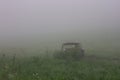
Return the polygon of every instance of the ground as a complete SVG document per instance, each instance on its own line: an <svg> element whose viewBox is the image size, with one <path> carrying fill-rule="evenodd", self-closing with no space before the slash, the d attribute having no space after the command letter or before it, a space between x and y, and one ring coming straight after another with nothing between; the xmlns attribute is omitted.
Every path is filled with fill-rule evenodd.
<svg viewBox="0 0 120 80"><path fill-rule="evenodd" d="M85 56L84 58L79 61L65 60L59 59L55 59L48 56L46 57L37 56L37 57L22 58L16 59L18 58L12 59L14 58L5 58L0 60L1 61L0 66L0 80L120 80L119 73L120 75L120 67L119 58L101 57L93 55Z"/></svg>

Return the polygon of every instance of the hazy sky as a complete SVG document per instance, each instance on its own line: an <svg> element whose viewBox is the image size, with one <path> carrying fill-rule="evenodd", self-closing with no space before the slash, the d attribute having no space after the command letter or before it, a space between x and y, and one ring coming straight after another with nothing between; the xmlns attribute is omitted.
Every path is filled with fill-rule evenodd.
<svg viewBox="0 0 120 80"><path fill-rule="evenodd" d="M73 36L75 39L75 35L79 36L85 36L94 35L102 31L103 32L118 33L119 33L120 27L120 0L0 0L0 44L4 43L8 44L9 43L21 42L25 43L30 41L30 42L35 40L39 41L50 40L52 41L53 38L57 40L56 38L60 39L69 36Z"/></svg>

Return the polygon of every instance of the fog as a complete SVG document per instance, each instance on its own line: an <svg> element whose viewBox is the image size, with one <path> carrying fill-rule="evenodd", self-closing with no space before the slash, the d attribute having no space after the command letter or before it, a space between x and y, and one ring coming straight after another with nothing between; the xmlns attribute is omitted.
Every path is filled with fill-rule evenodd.
<svg viewBox="0 0 120 80"><path fill-rule="evenodd" d="M30 47L47 48L51 49L52 48L59 48L63 42L81 42L83 46L87 49L89 49L88 48L92 50L95 48L102 50L108 48L108 50L113 50L113 52L116 52L116 48L118 51L120 47L120 18L120 8L119 10L120 5L120 1L118 0L0 0L0 47Z"/></svg>

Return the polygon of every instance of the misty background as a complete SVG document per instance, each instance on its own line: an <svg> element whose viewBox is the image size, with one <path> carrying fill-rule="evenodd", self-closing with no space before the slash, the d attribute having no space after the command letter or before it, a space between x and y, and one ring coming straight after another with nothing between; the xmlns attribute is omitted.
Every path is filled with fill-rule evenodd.
<svg viewBox="0 0 120 80"><path fill-rule="evenodd" d="M87 51L94 51L104 53L104 52L108 53L110 52L115 54L119 54L120 44L120 1L118 0L0 0L0 48L17 47L28 48L35 47L33 48L50 49L48 50L54 49L58 49L60 48L62 43L67 42L80 42Z"/></svg>

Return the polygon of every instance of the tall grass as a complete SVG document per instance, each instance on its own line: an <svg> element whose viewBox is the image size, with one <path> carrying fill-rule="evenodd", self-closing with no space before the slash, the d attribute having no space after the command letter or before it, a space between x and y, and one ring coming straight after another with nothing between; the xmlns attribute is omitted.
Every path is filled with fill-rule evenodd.
<svg viewBox="0 0 120 80"><path fill-rule="evenodd" d="M120 75L119 77L120 71L120 66L119 62L116 61L100 60L95 59L94 61L85 59L78 61L69 61L57 59L52 58L47 55L47 57L36 56L32 57L26 57L19 59L14 56L12 58L8 58L4 56L3 55L3 60L1 57L0 70L0 80L120 80Z"/></svg>

